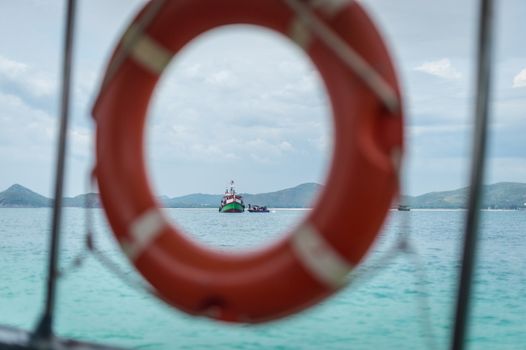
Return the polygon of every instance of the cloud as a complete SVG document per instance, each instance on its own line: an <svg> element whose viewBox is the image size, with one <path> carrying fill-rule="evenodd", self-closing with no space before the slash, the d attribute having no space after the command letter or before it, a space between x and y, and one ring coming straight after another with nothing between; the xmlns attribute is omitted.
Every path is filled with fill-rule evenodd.
<svg viewBox="0 0 526 350"><path fill-rule="evenodd" d="M430 125L424 125L408 126L407 129L412 136L422 136L432 134L445 134L461 132L469 129L471 125L467 124L446 124L442 125L438 124L432 124Z"/></svg>
<svg viewBox="0 0 526 350"><path fill-rule="evenodd" d="M426 62L414 68L414 70L419 71L442 78L452 80L461 79L461 73L456 69L453 66L448 58L444 58L439 60L434 61Z"/></svg>
<svg viewBox="0 0 526 350"><path fill-rule="evenodd" d="M24 63L19 62L0 55L0 81L17 87L34 97L40 98L43 97L51 97L56 91L56 81L50 78L48 74L38 70Z"/></svg>
<svg viewBox="0 0 526 350"><path fill-rule="evenodd" d="M268 42L270 36L275 39L275 34L257 30L250 34L231 30L225 36L208 36L208 40L198 41L188 46L181 55L176 58L165 73L153 99L149 122L149 154L156 162L165 164L184 161L188 165L197 163L209 165L242 163L257 166L263 164L274 167L298 158L310 156L319 158L327 151L330 123L330 107L323 91L323 83L316 69L303 53L290 43ZM211 50L216 50L221 45L221 55L210 55ZM241 41L247 45L237 45ZM252 38L246 43L246 37Z"/></svg>
<svg viewBox="0 0 526 350"><path fill-rule="evenodd" d="M238 86L238 80L231 71L227 70L220 70L211 74L206 78L206 82L211 85L220 88L234 88Z"/></svg>
<svg viewBox="0 0 526 350"><path fill-rule="evenodd" d="M487 182L492 183L504 181L515 182L523 182L526 177L526 159L523 157L496 157L488 159L487 176Z"/></svg>
<svg viewBox="0 0 526 350"><path fill-rule="evenodd" d="M514 77L513 82L513 88L517 88L526 87L526 68L524 68Z"/></svg>
<svg viewBox="0 0 526 350"><path fill-rule="evenodd" d="M19 97L11 94L5 94L0 92L0 123L2 126L0 129L0 158L6 159L11 158L20 161L49 161L56 133L56 124L54 119L44 111L32 107L27 104Z"/></svg>
<svg viewBox="0 0 526 350"><path fill-rule="evenodd" d="M28 66L25 64L11 60L8 59L4 57L0 56L0 72L9 78L14 78L18 75L22 73L24 73L28 70Z"/></svg>
<svg viewBox="0 0 526 350"><path fill-rule="evenodd" d="M86 128L79 127L75 127L71 126L68 132L68 134L70 145L70 155L78 159L91 159L94 148L93 146L94 136L92 131Z"/></svg>

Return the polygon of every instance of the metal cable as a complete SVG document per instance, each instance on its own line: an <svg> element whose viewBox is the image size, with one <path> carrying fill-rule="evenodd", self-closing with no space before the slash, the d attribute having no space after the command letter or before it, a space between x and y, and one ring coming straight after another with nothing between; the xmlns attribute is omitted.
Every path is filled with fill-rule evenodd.
<svg viewBox="0 0 526 350"><path fill-rule="evenodd" d="M158 293L149 285L145 282L130 278L126 272L114 261L103 252L97 245L95 235L96 231L94 227L94 217L91 209L86 206L84 210L85 212L85 242L84 251L87 254L81 253L76 257L86 256L90 254L105 268L116 277L133 289L145 292L156 297L159 297ZM89 180L88 188L89 187L88 193L94 192L95 180L93 174Z"/></svg>
<svg viewBox="0 0 526 350"><path fill-rule="evenodd" d="M80 252L78 252L67 266L60 269L59 272L59 277L63 278L82 267L84 263L89 256L93 242L93 237L91 229L93 226L92 220L93 222L92 216L88 214L88 209L96 206L91 202L89 195L93 192L93 187L94 175L88 177L88 181L86 181L85 188L85 193L87 194L84 199L84 219L85 229L84 240L84 244Z"/></svg>
<svg viewBox="0 0 526 350"><path fill-rule="evenodd" d="M410 238L411 227L408 213L401 212L400 227L396 232L396 236L394 244L375 259L359 266L349 274L350 286L357 287L361 284L367 283L377 277L379 273L389 266L389 263L400 256L404 256L416 266L417 281L429 282L428 275L425 266L420 259L420 256L416 248L413 244ZM427 348L434 350L438 348L430 311L429 290L425 287L426 283L421 283L419 287L424 296L418 299L418 309L420 314L422 330L427 344Z"/></svg>
<svg viewBox="0 0 526 350"><path fill-rule="evenodd" d="M478 239L478 226L486 157L488 120L488 109L490 93L491 63L493 19L493 0L481 0L480 5L479 30L477 61L477 79L476 83L477 93L474 120L475 124L468 207L465 230L462 267L459 279L454 329L451 341L451 350L462 350L464 346L469 318L471 290Z"/></svg>
<svg viewBox="0 0 526 350"><path fill-rule="evenodd" d="M42 314L33 336L33 341L37 347L51 339L53 335L53 317L55 308L56 294L57 270L59 252L61 220L63 191L66 157L68 124L69 118L71 75L73 55L73 43L75 19L75 14L76 0L68 0L67 5L64 48L63 52L62 81L61 112L56 169L54 202L50 242L48 273L46 292L45 308Z"/></svg>

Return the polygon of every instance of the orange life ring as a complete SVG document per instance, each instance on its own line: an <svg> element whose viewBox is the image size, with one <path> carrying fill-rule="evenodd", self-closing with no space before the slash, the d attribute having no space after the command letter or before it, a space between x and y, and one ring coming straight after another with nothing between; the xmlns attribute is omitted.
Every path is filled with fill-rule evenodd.
<svg viewBox="0 0 526 350"><path fill-rule="evenodd" d="M283 0L173 0L149 2L132 23L115 50L93 112L96 123L96 176L103 206L117 240L136 267L165 301L188 313L233 322L256 323L285 316L314 304L344 286L350 271L363 258L379 231L392 201L398 190L398 164L402 148L402 108L390 111L355 72L321 40L298 21L297 13ZM325 188L319 196L314 208L302 223L280 241L256 251L239 253L221 252L201 246L183 234L164 217L150 186L144 161L143 136L147 109L152 92L163 70L173 55L199 34L219 26L238 23L259 25L276 31L300 43L321 73L330 97L334 116L334 152ZM359 3L351 1L332 12L315 9L317 16L350 47L374 68L399 98L399 89L393 66L380 36ZM326 1L329 5L342 2Z"/></svg>

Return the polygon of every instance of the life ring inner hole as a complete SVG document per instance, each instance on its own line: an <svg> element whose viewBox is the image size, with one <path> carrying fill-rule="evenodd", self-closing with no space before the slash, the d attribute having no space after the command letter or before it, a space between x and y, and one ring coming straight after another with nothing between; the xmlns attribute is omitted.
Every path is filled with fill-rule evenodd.
<svg viewBox="0 0 526 350"><path fill-rule="evenodd" d="M289 39L274 31L253 25L227 25L205 32L193 40L176 55L161 77L150 104L146 133L146 162L152 187L162 205L164 213L179 230L200 243L223 250L251 249L272 243L303 221L313 207L326 179L333 153L333 120L331 106L325 85L316 67L306 53ZM239 214L225 214L218 211L222 196L231 179L235 181L235 189L238 194L271 193L292 187L287 193L277 193L266 196L244 196L245 213ZM270 213L248 213L248 204L269 207ZM199 195L183 197L193 193L212 194L216 196ZM258 227L258 232L254 235L254 226Z"/></svg>

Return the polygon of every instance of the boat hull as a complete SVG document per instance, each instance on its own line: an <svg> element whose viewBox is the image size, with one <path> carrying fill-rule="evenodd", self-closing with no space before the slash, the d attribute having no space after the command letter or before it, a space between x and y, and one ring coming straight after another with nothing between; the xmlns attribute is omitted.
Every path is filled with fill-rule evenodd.
<svg viewBox="0 0 526 350"><path fill-rule="evenodd" d="M224 206L220 207L219 211L223 213L240 213L244 212L244 208L245 209L243 205L237 202L234 202L226 204Z"/></svg>

